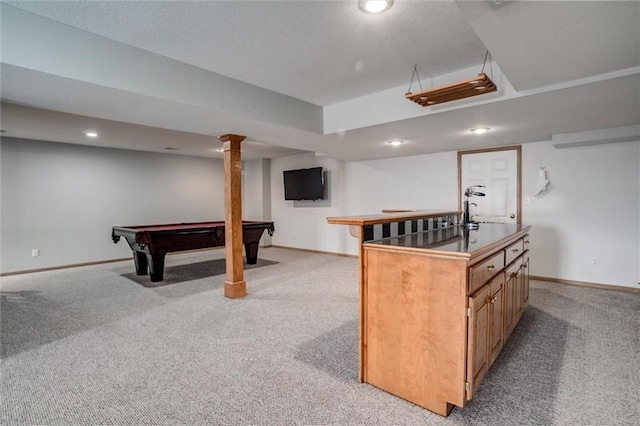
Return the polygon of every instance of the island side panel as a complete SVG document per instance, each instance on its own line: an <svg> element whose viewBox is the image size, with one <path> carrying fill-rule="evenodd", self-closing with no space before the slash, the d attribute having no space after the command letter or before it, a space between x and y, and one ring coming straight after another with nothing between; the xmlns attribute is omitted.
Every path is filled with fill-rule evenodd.
<svg viewBox="0 0 640 426"><path fill-rule="evenodd" d="M358 283L359 301L359 319L358 334L359 360L359 368L358 377L360 382L366 382L366 369L365 365L366 344L366 325L363 320L366 316L366 306L367 308L366 296L363 289L364 278L364 257L363 253L364 231L363 227L360 226L350 225L349 231L352 236L358 238L358 245L359 249L358 258L358 275L359 279Z"/></svg>
<svg viewBox="0 0 640 426"><path fill-rule="evenodd" d="M364 287L367 303L365 323L367 349L365 353L366 382L444 416L448 414L453 404L462 407L465 401L466 335L466 259L432 256L426 253L409 252L371 244L364 246L365 264Z"/></svg>

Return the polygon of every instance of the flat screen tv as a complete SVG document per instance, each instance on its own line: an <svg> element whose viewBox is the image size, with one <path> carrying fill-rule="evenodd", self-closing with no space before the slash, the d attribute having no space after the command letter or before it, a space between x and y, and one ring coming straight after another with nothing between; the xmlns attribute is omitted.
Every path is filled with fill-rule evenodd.
<svg viewBox="0 0 640 426"><path fill-rule="evenodd" d="M318 200L323 199L324 193L324 181L322 167L316 167L312 168L283 171L284 183L285 200Z"/></svg>

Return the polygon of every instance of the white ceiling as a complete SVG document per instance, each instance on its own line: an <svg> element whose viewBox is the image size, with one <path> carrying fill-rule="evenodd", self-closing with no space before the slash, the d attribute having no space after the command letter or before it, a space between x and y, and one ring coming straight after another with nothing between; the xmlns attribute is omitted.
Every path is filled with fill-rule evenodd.
<svg viewBox="0 0 640 426"><path fill-rule="evenodd" d="M6 136L161 152L168 147L179 148L171 153L216 157L216 136L227 133L244 134L243 158L275 157L307 150L350 161L550 140L550 135L640 124L640 2L398 1L383 15L366 15L357 8L357 1L237 1L173 2L57 1L37 2L5 1L2 5L2 127ZM494 60L484 68L499 85L499 93L424 109L404 99L415 64L424 89L473 76L481 70L486 49ZM492 131L480 137L468 133L469 128L489 125ZM89 143L81 134L92 127L102 135ZM407 142L399 148L390 147L385 141L398 138ZM415 80L410 90L420 90Z"/></svg>

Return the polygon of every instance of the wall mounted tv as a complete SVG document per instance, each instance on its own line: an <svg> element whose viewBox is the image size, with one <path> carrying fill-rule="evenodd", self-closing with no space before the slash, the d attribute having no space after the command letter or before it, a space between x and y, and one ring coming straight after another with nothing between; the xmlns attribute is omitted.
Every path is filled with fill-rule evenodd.
<svg viewBox="0 0 640 426"><path fill-rule="evenodd" d="M318 200L323 199L324 193L324 180L322 167L316 167L312 168L283 171L284 183L285 200Z"/></svg>

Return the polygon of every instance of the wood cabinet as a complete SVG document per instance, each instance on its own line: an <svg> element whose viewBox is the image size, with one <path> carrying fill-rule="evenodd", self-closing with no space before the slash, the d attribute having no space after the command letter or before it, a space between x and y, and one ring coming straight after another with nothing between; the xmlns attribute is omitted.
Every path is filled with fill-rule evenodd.
<svg viewBox="0 0 640 426"><path fill-rule="evenodd" d="M506 280L505 309L505 318L504 329L505 339L509 337L515 326L519 320L528 301L529 297L529 275L528 271L529 259L529 253L526 251L507 267L505 271Z"/></svg>
<svg viewBox="0 0 640 426"><path fill-rule="evenodd" d="M516 265L512 263L505 271L505 289L504 312L504 336L506 340L508 338L514 326L514 322L516 317L515 313L516 309L515 303L517 290L518 281L516 275Z"/></svg>
<svg viewBox="0 0 640 426"><path fill-rule="evenodd" d="M328 223L348 225L350 233L359 240L359 291L360 311L359 334L359 379L446 417L454 406L463 407L472 396L498 355L523 312L528 300L528 226L509 224L481 224L479 230L468 230L459 224L460 212L438 211L396 212L376 215L327 218Z"/></svg>
<svg viewBox="0 0 640 426"><path fill-rule="evenodd" d="M529 297L529 257L527 252L523 258L523 262L521 271L521 275L523 292L522 296L523 300L523 307L528 303Z"/></svg>
<svg viewBox="0 0 640 426"><path fill-rule="evenodd" d="M504 250L499 250L497 253L485 260L469 268L469 292L472 293L488 283L490 279L502 271L505 264L505 254Z"/></svg>
<svg viewBox="0 0 640 426"><path fill-rule="evenodd" d="M477 388L502 349L504 332L503 321L503 302L504 273L499 273L491 282L469 298L468 319L469 328L468 347L467 380L469 384L466 397L470 401Z"/></svg>
<svg viewBox="0 0 640 426"><path fill-rule="evenodd" d="M504 286L505 282L503 272L491 282L489 286L491 290L491 299L489 300L490 316L491 322L489 328L489 364L492 365L503 347L504 337Z"/></svg>
<svg viewBox="0 0 640 426"><path fill-rule="evenodd" d="M486 286L474 296L469 298L469 332L468 359L472 361L467 364L467 379L470 385L467 391L467 398L469 400L488 370L490 361L490 351L491 343L489 337L489 330L493 329L491 324L492 318L490 311L490 286Z"/></svg>
<svg viewBox="0 0 640 426"><path fill-rule="evenodd" d="M528 299L528 254L524 243L529 227L514 225L482 224L477 232L464 230L436 243L425 237L430 243L420 245L416 236L396 237L363 244L363 282L361 298L361 375L364 381L444 416L455 406L462 407L471 399L521 316Z"/></svg>

